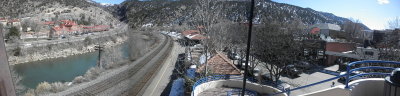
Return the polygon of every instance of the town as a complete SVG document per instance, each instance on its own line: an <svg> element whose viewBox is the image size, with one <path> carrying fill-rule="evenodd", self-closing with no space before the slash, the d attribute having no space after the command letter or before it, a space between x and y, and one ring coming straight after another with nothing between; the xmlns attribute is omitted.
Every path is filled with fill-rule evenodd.
<svg viewBox="0 0 400 96"><path fill-rule="evenodd" d="M8 0L0 2L0 96L137 96L315 96L398 96L400 81L400 15L397 11L400 1L386 0L372 0L368 1L346 0L329 1L311 0L300 0L296 1L284 0L49 0Z"/></svg>

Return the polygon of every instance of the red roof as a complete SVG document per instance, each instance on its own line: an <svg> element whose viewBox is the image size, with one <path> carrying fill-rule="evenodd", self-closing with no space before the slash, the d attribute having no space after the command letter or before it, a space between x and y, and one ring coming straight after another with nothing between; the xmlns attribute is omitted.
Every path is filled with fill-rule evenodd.
<svg viewBox="0 0 400 96"><path fill-rule="evenodd" d="M198 29L204 29L205 27L201 25L202 26L197 26Z"/></svg>
<svg viewBox="0 0 400 96"><path fill-rule="evenodd" d="M312 28L312 29L310 33L313 34L318 34L320 32L320 28L316 27Z"/></svg>
<svg viewBox="0 0 400 96"><path fill-rule="evenodd" d="M19 19L12 19L7 22L19 22Z"/></svg>
<svg viewBox="0 0 400 96"><path fill-rule="evenodd" d="M210 71L211 69L211 73L215 74L219 74L236 75L241 75L241 73L239 69L233 64L231 60L227 58L227 56L220 52L216 52L218 53L207 61L208 66L207 67ZM205 64L201 65L200 66L196 71L196 72L200 72L204 71L205 67Z"/></svg>
<svg viewBox="0 0 400 96"><path fill-rule="evenodd" d="M191 35L200 34L200 31L198 30L185 30L187 31L183 31L182 33L184 36Z"/></svg>
<svg viewBox="0 0 400 96"><path fill-rule="evenodd" d="M6 20L6 18L0 18L0 20Z"/></svg>
<svg viewBox="0 0 400 96"><path fill-rule="evenodd" d="M208 38L202 35L198 34L199 35L196 35L189 39L197 40L201 40L206 39Z"/></svg>
<svg viewBox="0 0 400 96"><path fill-rule="evenodd" d="M59 20L64 24L61 24L67 27L69 27L77 25L74 21L68 20Z"/></svg>
<svg viewBox="0 0 400 96"><path fill-rule="evenodd" d="M51 25L55 23L53 21L49 21L47 22L42 23L46 25Z"/></svg>

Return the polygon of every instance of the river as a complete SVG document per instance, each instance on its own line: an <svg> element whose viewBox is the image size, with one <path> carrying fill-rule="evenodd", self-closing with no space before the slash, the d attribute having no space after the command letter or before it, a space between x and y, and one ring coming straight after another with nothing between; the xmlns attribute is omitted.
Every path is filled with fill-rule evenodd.
<svg viewBox="0 0 400 96"><path fill-rule="evenodd" d="M19 83L28 88L36 88L36 87L40 82L44 82L45 81L50 83L55 82L70 82L76 77L85 74L88 69L95 66L98 59L98 52L90 52L92 53L87 53L78 55L70 56L63 58L50 59L39 61L32 62L21 64L14 65L13 67L15 71L18 75L22 77L23 78ZM123 57L128 57L129 55L128 48L127 44L122 44L122 47L120 51L124 52L122 53Z"/></svg>

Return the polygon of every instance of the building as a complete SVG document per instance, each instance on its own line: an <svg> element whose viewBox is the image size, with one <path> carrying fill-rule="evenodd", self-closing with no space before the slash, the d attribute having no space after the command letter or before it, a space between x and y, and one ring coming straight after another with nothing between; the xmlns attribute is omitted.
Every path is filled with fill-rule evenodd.
<svg viewBox="0 0 400 96"><path fill-rule="evenodd" d="M108 31L110 28L110 26L106 25L96 25L94 26L83 26L82 28L82 32L95 32Z"/></svg>
<svg viewBox="0 0 400 96"><path fill-rule="evenodd" d="M328 66L333 65L336 63L334 62L340 58L338 57L349 57L351 58L356 56L351 55L351 56L346 53L346 52L353 51L356 49L356 45L355 43L339 42L327 42L326 45L325 49L326 59L324 65Z"/></svg>
<svg viewBox="0 0 400 96"><path fill-rule="evenodd" d="M0 18L0 22L4 27L7 23L7 19L5 18Z"/></svg>
<svg viewBox="0 0 400 96"><path fill-rule="evenodd" d="M313 30L310 32L318 32L318 28L319 29L319 33L324 35L327 36L331 36L332 32L337 32L341 30L341 27L339 25L326 23L322 23L320 24L316 24L312 26L311 26Z"/></svg>
<svg viewBox="0 0 400 96"><path fill-rule="evenodd" d="M67 20L61 20L56 22L50 21L42 23L45 25L51 26L55 26L51 28L51 31L53 31L55 36L65 35L78 34L82 33L83 32L97 32L108 31L110 28L110 26L106 25L98 25L88 26L78 25L75 21Z"/></svg>
<svg viewBox="0 0 400 96"><path fill-rule="evenodd" d="M9 26L21 26L21 23L19 19L11 19L9 20L8 20L6 25Z"/></svg>
<svg viewBox="0 0 400 96"><path fill-rule="evenodd" d="M233 61L229 59L228 58L226 55L220 52L216 52L218 53L212 57L207 61L207 67L211 74L229 75L241 75L241 71L232 63ZM196 71L198 73L200 73L204 72L206 65L206 64L201 64Z"/></svg>
<svg viewBox="0 0 400 96"><path fill-rule="evenodd" d="M202 43L200 41L208 38L202 34L201 33L199 30L187 30L185 31L184 31L181 33L184 38L186 42L186 45L193 45Z"/></svg>
<svg viewBox="0 0 400 96"><path fill-rule="evenodd" d="M55 26L50 29L54 32L55 36L66 35L72 34L75 33L81 32L81 30L80 26L77 25L74 21L68 20L60 20L59 23L61 24L57 25L56 26L54 22L46 22L43 24L54 25L55 25Z"/></svg>

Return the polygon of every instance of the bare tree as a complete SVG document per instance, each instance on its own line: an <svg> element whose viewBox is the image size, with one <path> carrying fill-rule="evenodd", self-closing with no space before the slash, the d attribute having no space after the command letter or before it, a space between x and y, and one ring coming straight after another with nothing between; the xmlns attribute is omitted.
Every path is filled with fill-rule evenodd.
<svg viewBox="0 0 400 96"><path fill-rule="evenodd" d="M295 62L299 60L301 60L302 56L301 44L300 42L295 40L293 33L297 31L288 29L292 29L285 24L284 24L276 22L272 22L268 24L266 24L260 28L255 28L255 38L253 38L253 53L252 51L253 56L262 62L269 73L270 75L269 79L270 78L277 83L278 83L280 77L283 72L285 67L289 64L293 64Z"/></svg>
<svg viewBox="0 0 400 96"><path fill-rule="evenodd" d="M389 21L388 22L388 26L391 30L392 29L400 28L400 17L395 17L395 18Z"/></svg>
<svg viewBox="0 0 400 96"><path fill-rule="evenodd" d="M197 14L195 14L195 21L196 21L198 26L203 26L205 30L201 30L201 34L205 35L206 37L210 37L212 33L214 36L215 32L210 31L213 24L217 23L221 16L221 12L223 7L223 4L219 4L218 1L214 0L196 0L196 10ZM215 51L214 46L212 45L213 40L210 38L202 40L202 41L204 45L205 54L208 55L210 51ZM207 75L207 62L206 64L205 71L205 75ZM206 63L207 61L208 61L206 57ZM205 56L207 57L209 56Z"/></svg>
<svg viewBox="0 0 400 96"><path fill-rule="evenodd" d="M360 20L356 19L348 18L352 21L348 21L344 23L342 27L344 31L350 35L350 37L345 39L352 40L354 38L358 38L356 37L362 38L358 36L363 36L362 32L361 34L362 26L359 24L361 24Z"/></svg>

